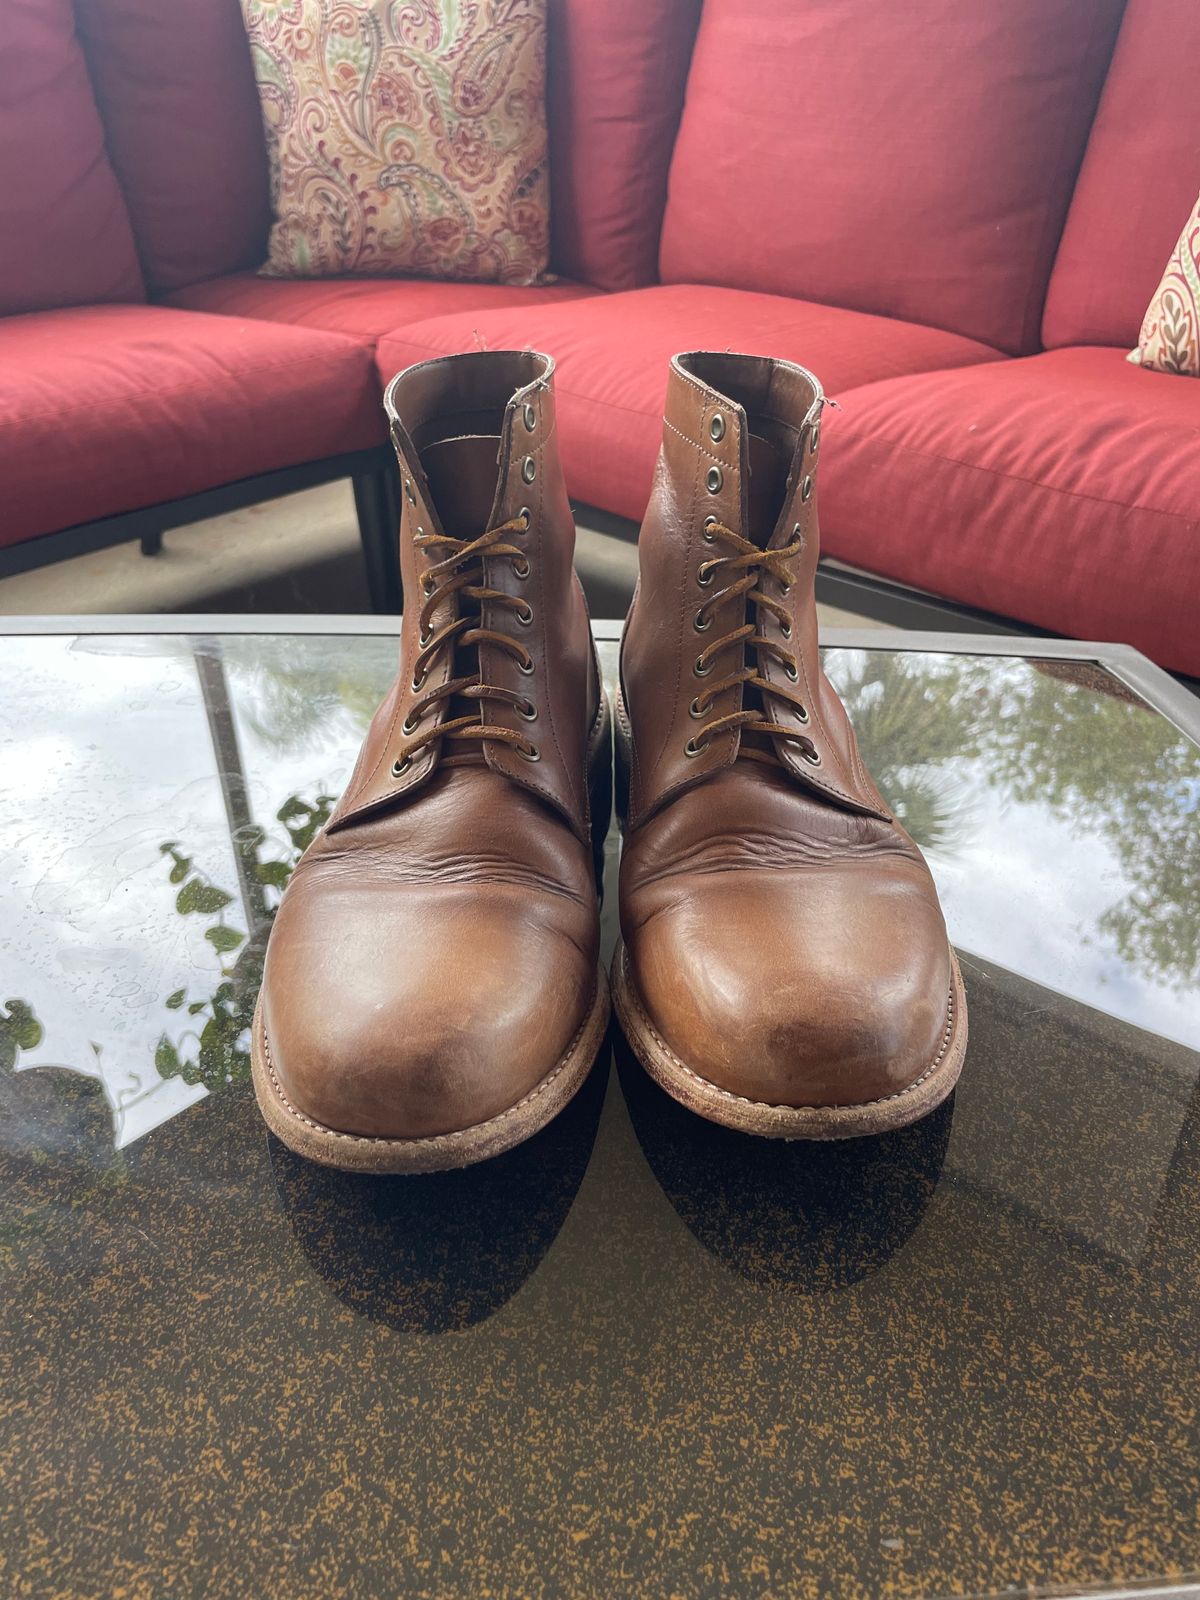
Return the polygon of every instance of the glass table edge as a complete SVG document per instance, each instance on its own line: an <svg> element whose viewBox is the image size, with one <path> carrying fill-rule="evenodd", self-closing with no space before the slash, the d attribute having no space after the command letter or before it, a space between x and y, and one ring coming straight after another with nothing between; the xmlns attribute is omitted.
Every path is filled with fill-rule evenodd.
<svg viewBox="0 0 1200 1600"><path fill-rule="evenodd" d="M1200 697L1129 644L1026 635L894 630L865 627L823 629L821 635L822 647L1049 659L1094 663L1111 672L1195 743L1200 744ZM395 615L227 614L115 614L8 617L0 619L0 637L87 635L388 635L396 632L399 620ZM619 641L624 619L592 619L593 634L599 642Z"/></svg>

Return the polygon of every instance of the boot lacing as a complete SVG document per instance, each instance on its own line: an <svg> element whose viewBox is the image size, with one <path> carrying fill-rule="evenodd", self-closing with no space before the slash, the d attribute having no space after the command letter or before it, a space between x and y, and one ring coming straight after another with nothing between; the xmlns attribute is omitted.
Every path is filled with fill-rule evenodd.
<svg viewBox="0 0 1200 1600"><path fill-rule="evenodd" d="M709 544L719 539L732 546L732 553L713 556L701 563L697 578L703 588L712 584L718 575L737 574L733 580L706 598L695 613L694 628L701 633L711 627L712 613L723 603L742 596L775 617L786 640L792 636L792 620L787 608L759 587L764 574L776 579L786 596L792 578L787 564L803 551L804 539L796 536L789 545L764 550L712 517L706 520L702 535ZM799 746L801 755L813 765L820 765L820 755L812 741L766 719L758 709L748 708L711 719L684 745L687 757L701 756L716 735L738 729L787 739ZM702 690L691 702L690 715L703 721L716 699L737 686L754 688L787 704L805 725L810 715L798 693L765 677L757 664L742 667ZM703 648L693 666L696 677L706 678L720 652L739 644L772 657L780 663L787 678L794 683L800 678L794 652L784 643L757 633L757 620L746 622Z"/></svg>
<svg viewBox="0 0 1200 1600"><path fill-rule="evenodd" d="M520 626L529 627L534 619L533 608L524 600L485 585L483 557L509 559L519 580L529 576L529 564L521 547L505 541L506 534L527 532L529 516L524 512L469 541L437 533L418 533L413 542L419 550L443 549L450 553L426 571L422 581L424 599L419 618L419 653L415 661L411 689L419 694L435 661L448 649L493 644L514 658L521 672L530 676L536 667L532 656L518 641L502 633L480 626L480 608L485 601L512 609ZM442 739L461 742L495 740L511 746L525 761L540 760L539 748L516 731L486 722L483 702L496 701L513 707L527 722L537 719L537 707L530 699L510 689L485 683L479 671L451 679L426 693L413 704L400 729L407 739L391 768L394 776L403 775L420 749ZM481 702L478 716L461 716L417 732L420 723L432 709L456 697ZM460 615L435 632L431 619L442 602L454 594L475 603L474 610Z"/></svg>

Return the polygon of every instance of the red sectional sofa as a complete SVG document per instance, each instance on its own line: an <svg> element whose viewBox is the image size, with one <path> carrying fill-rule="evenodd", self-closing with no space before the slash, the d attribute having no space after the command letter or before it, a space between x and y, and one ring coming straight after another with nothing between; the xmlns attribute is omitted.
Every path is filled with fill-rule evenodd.
<svg viewBox="0 0 1200 1600"><path fill-rule="evenodd" d="M265 154L237 0L17 0L0 58L0 555L8 570L113 538L156 534L209 511L342 474L354 476L376 597L394 604L394 483L383 444L380 386L407 362L484 345L535 345L558 356L558 418L569 485L577 501L621 520L639 518L654 469L668 356L695 345L777 353L813 367L832 396L821 490L825 553L869 576L826 575L869 605L915 587L925 616L950 601L963 619L991 613L1031 628L1131 642L1173 670L1200 675L1200 382L1140 371L1124 359L1200 184L1200 129L1191 109L1200 70L1200 5L1194 0L1010 0L1002 8L939 0L702 0L549 0L554 285L533 289L410 281L277 282L256 277L269 221Z"/></svg>

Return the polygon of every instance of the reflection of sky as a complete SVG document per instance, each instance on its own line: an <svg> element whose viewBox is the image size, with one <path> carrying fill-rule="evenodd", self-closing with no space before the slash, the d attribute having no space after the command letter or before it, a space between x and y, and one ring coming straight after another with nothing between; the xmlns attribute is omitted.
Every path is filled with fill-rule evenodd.
<svg viewBox="0 0 1200 1600"><path fill-rule="evenodd" d="M164 1088L153 1064L156 1044L164 1032L178 1045L195 1044L192 1020L164 1004L171 992L187 986L189 1000L210 996L220 980L222 962L204 935L210 919L177 914L161 843L175 840L207 879L235 896L226 920L243 931L247 928L208 724L192 653L183 639L45 638L3 641L5 692L0 711L0 997L28 1001L46 1031L41 1046L20 1056L21 1068L61 1064L100 1078L114 1113L118 1142L127 1142L203 1093L174 1080ZM290 793L314 794L321 779L336 789L344 782L363 732L361 717L333 715L285 749L239 729L249 760L254 815L279 846L262 854L283 857L288 837L273 815ZM285 670L294 662L296 641L232 640L228 675L235 698L244 678L250 697L260 697L265 675L248 668L239 674L237 657L248 650ZM350 654L378 653L387 640L349 644ZM306 664L330 652L330 640L312 640Z"/></svg>
<svg viewBox="0 0 1200 1600"><path fill-rule="evenodd" d="M190 998L211 995L220 977L220 959L203 937L208 919L177 915L160 844L174 839L208 879L237 896L237 875L195 663L185 639L11 638L0 644L6 690L0 715L0 997L27 1000L47 1030L42 1046L21 1056L22 1067L60 1063L100 1076L114 1109L160 1091L152 1057L161 1033L180 1043L189 1028L188 1017L165 1009L166 996L186 985ZM955 762L952 793L958 828L952 847L931 857L953 937L963 948L1142 1027L1194 1045L1200 1042L1195 995L1167 992L1130 968L1096 927L1101 914L1126 894L1121 862L1089 816L1065 822L1042 805L1007 802L969 762ZM286 798L339 792L348 775L369 711L394 670L395 642L388 638L243 636L224 641L224 656L253 817L271 836L264 858L284 856L287 836L273 816ZM152 1111L129 1112L125 1138L178 1109L176 1084ZM247 922L235 899L227 920L243 930ZM850 657L836 651L829 663L835 679ZM1031 670L1011 662L996 672Z"/></svg>

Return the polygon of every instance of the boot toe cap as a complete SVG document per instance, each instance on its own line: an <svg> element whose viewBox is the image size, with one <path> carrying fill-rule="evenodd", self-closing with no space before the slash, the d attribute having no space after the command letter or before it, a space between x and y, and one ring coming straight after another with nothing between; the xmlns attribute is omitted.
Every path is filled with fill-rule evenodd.
<svg viewBox="0 0 1200 1600"><path fill-rule="evenodd" d="M628 945L629 972L637 995L661 1043L682 1066L727 1093L761 1105L800 1107L861 1106L903 1092L933 1068L946 1033L951 999L951 955L939 911L918 901L900 918L889 915L878 925L864 930L861 905L852 926L815 928L793 915L771 916L769 904L757 907L755 938L730 937L730 921L687 914L655 918Z"/></svg>
<svg viewBox="0 0 1200 1600"><path fill-rule="evenodd" d="M500 930L482 907L471 912L472 936L460 918L449 915L425 930L423 937L387 942L388 948L341 947L327 938L319 952L278 939L269 958L262 1000L263 1035L269 1068L282 1097L297 1113L326 1129L369 1138L416 1139L471 1129L511 1109L551 1074L567 1053L595 998L596 969L576 946L549 929ZM463 961L463 948L481 950L480 958ZM515 973L510 952L520 949L520 974Z"/></svg>

